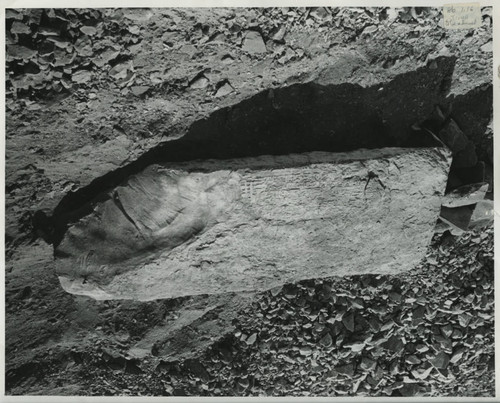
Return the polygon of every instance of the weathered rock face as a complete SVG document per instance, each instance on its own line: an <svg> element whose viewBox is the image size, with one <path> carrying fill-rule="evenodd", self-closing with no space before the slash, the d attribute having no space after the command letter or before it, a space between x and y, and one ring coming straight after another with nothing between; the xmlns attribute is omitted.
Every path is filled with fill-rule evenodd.
<svg viewBox="0 0 500 403"><path fill-rule="evenodd" d="M414 132L412 126L428 117L434 109L435 104L446 103L447 84L451 79L455 62L455 57L437 57L433 68L423 66L400 69L383 69L374 75L372 66L363 58L353 52L339 52L335 63L315 68L300 78L292 78L277 88L268 88L238 102L216 110L188 124L186 122L164 134L167 139L146 150L125 136L97 147L92 145L92 159L88 149L63 161L41 165L47 176L53 183L63 177L66 182L69 171L73 181L82 184L79 188L65 193L56 206L57 196L47 199L43 211L52 215L55 227L53 243L58 245L65 230L66 224L75 222L90 212L96 196L117 186L126 178L143 171L150 165L195 160L244 158L262 155L282 155L317 151L344 152L362 148L405 147L432 147L442 145L425 131Z"/></svg>
<svg viewBox="0 0 500 403"><path fill-rule="evenodd" d="M451 161L450 153L442 148L422 148L418 149L387 148L339 153L318 152L224 160L205 160L154 165L131 177L123 184L107 194L91 213L69 228L56 249L56 267L62 286L70 293L87 295L97 299L130 299L147 300L201 294L214 294L232 291L263 290L297 280L337 275L369 273L395 273L410 269L422 258L438 215Z"/></svg>

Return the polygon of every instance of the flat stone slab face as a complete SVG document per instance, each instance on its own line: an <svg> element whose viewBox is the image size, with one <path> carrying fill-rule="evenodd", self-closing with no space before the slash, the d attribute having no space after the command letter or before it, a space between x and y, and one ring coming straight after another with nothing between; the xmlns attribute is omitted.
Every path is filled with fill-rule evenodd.
<svg viewBox="0 0 500 403"><path fill-rule="evenodd" d="M151 166L130 178L94 207L94 211L69 228L56 251L56 268L62 286L70 293L87 295L97 299L127 299L148 300L193 295L269 289L282 284L304 279L371 273L396 274L413 268L424 256L438 216L451 160L449 152L442 148L403 149L387 148L343 153L318 152L227 160L209 160Z"/></svg>

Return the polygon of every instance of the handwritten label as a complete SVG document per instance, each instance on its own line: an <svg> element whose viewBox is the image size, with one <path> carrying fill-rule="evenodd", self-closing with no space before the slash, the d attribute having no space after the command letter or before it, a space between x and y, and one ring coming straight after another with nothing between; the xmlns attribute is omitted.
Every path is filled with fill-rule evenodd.
<svg viewBox="0 0 500 403"><path fill-rule="evenodd" d="M465 29L476 28L480 26L482 21L480 7L479 3L458 3L456 4L447 4L443 6L443 27L450 29Z"/></svg>

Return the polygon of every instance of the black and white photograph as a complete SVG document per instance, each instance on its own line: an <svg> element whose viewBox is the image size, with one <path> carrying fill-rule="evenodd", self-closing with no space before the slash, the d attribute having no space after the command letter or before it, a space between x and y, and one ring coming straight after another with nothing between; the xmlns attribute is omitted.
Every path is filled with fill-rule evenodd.
<svg viewBox="0 0 500 403"><path fill-rule="evenodd" d="M493 93L500 71L494 64L493 21L496 9L491 2L380 5L270 6L202 6L141 4L76 8L68 2L65 7L26 6L19 0L2 9L5 41L4 152L4 293L3 399L18 397L208 397L397 398L495 398Z"/></svg>

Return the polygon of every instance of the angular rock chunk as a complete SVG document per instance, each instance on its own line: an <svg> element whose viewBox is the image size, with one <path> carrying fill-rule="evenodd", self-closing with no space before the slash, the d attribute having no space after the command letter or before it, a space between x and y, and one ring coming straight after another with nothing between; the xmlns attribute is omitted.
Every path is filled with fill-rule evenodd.
<svg viewBox="0 0 500 403"><path fill-rule="evenodd" d="M491 200L481 200L476 205L469 224L469 228L473 228L484 227L486 226L494 220L494 202Z"/></svg>
<svg viewBox="0 0 500 403"><path fill-rule="evenodd" d="M266 53L267 51L265 44L259 32L253 31L247 31L247 32L243 41L242 49L247 52L251 54L255 54Z"/></svg>
<svg viewBox="0 0 500 403"><path fill-rule="evenodd" d="M468 205L458 207L454 208L448 208L443 206L441 209L440 218L443 222L447 224L456 232L456 227L462 231L467 231L474 210L474 206Z"/></svg>
<svg viewBox="0 0 500 403"><path fill-rule="evenodd" d="M466 135L462 131L453 119L450 119L449 123L439 132L439 137L452 151L454 155L459 152L466 148L468 140Z"/></svg>
<svg viewBox="0 0 500 403"><path fill-rule="evenodd" d="M455 189L444 197L442 203L444 207L452 208L464 206L474 204L484 199L486 194L488 190L489 184L480 182L473 184L465 185Z"/></svg>
<svg viewBox="0 0 500 403"><path fill-rule="evenodd" d="M56 250L56 269L63 287L70 293L87 295L97 299L128 299L147 300L201 294L214 294L236 291L269 289L285 283L304 279L370 273L398 273L412 268L423 257L437 219L451 161L451 154L443 148L426 148L416 149L386 148L338 153L317 152L276 156L265 156L228 160L204 160L151 166L135 175L101 199L92 212L68 229Z"/></svg>
<svg viewBox="0 0 500 403"><path fill-rule="evenodd" d="M458 152L454 158L453 164L457 168L465 168L474 167L478 162L478 160L476 152L476 148L473 142L469 140L466 144L464 149Z"/></svg>
<svg viewBox="0 0 500 403"><path fill-rule="evenodd" d="M459 235L469 229L479 226L486 225L493 220L492 200L484 200L489 186L487 183L477 183L459 187L443 197L440 217L435 229L435 232L442 233L449 229L452 235Z"/></svg>

